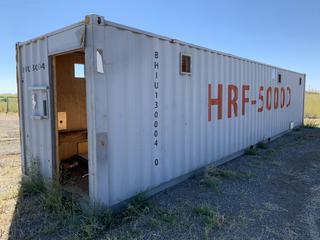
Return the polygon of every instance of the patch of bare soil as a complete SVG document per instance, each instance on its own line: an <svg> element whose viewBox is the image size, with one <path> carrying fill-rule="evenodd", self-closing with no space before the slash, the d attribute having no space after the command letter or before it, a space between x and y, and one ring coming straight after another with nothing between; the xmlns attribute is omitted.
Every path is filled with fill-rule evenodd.
<svg viewBox="0 0 320 240"><path fill-rule="evenodd" d="M21 174L20 156L19 123L18 114L10 114L0 113L0 239L7 239L12 219L14 218L16 202L17 202L18 194L20 186Z"/></svg>

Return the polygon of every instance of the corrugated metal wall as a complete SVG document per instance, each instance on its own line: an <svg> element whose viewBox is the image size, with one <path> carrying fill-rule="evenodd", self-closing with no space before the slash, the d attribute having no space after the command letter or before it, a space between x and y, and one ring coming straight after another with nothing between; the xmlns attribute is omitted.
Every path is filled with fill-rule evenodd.
<svg viewBox="0 0 320 240"><path fill-rule="evenodd" d="M178 44L106 25L104 40L105 73L107 102L105 110L107 120L99 124L106 124L108 141L107 146L107 154L108 168L100 168L98 162L97 168L100 174L107 174L108 184L98 182L97 191L104 189L104 194L99 195L99 200L113 205L141 191L147 190L152 188L205 165L237 152L251 145L288 130L290 121L294 121L296 125L302 124L302 120L304 85L299 85L299 77L304 78L304 75L278 69L275 69L275 79L272 79L272 67ZM264 91L270 86L274 88L291 87L291 102L290 107L267 110L265 100L263 112L258 112L258 104L252 105L251 100L259 100L259 87L264 85ZM223 84L223 116L221 120L217 120L217 106L212 106L212 121L208 122L208 84L212 85L212 97L217 97L217 89L219 83ZM236 85L239 90L238 117L227 118L228 100L227 91L228 84ZM179 57L181 52L192 54L192 75L180 75L179 68ZM243 85L250 85L250 89L247 93L251 103L246 103L245 116L241 114L241 101L242 93L241 89ZM159 62L158 79L159 85L157 98L155 98L155 61ZM155 101L158 101L158 123L155 129ZM154 130L158 131L158 147L154 148ZM282 82L278 83L278 73L282 74ZM160 55L155 60L155 51ZM272 93L272 107L274 98ZM158 165L154 162L158 158Z"/></svg>
<svg viewBox="0 0 320 240"><path fill-rule="evenodd" d="M43 111L42 100L47 93L48 104L49 104L50 92L45 90L40 90L41 88L46 88L50 86L49 79L47 41L46 37L45 39L34 41L19 47L20 62L19 63L19 85L20 87L19 92L21 100L20 103L20 115L23 120L23 129L21 129L24 143L22 148L23 152L22 156L22 160L25 164L23 169L26 174L30 168L34 164L38 165L42 174L45 176L52 177L52 135L53 137L50 118L50 105L48 105L48 119L36 119L39 117L39 113ZM38 90L33 90L38 88L40 89Z"/></svg>
<svg viewBox="0 0 320 240"><path fill-rule="evenodd" d="M53 147L54 141L54 119L51 115L53 107L52 96L51 96L53 87L50 78L49 56L51 55L82 48L84 39L84 23L77 23L70 26L42 37L22 43L17 44L18 76L19 97L20 111L20 118L22 142L22 164L24 173L27 173L32 164L38 165L41 172L44 176L51 178L54 173L54 151ZM46 102L46 111L44 108L44 99ZM46 116L43 116L44 111L47 112Z"/></svg>

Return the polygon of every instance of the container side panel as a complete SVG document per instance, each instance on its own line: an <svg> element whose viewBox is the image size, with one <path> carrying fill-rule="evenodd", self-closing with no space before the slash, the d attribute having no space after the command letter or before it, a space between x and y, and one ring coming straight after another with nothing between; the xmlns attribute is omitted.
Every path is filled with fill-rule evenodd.
<svg viewBox="0 0 320 240"><path fill-rule="evenodd" d="M301 125L301 113L303 109L303 85L299 85L299 79L303 75L208 51L170 42L110 26L105 26L105 44L104 48L106 69L105 76L108 85L99 94L105 91L107 98L107 106L104 110L108 121L103 123L103 119L96 119L96 124L107 124L108 141L107 145L108 179L108 187L99 182L100 187L108 188L108 204L113 205L134 195L139 192L151 189L210 163L214 163L261 141L265 140L288 130L291 120L297 125ZM191 74L180 74L180 53L192 55ZM281 74L281 82L278 81L278 74Z"/></svg>
<svg viewBox="0 0 320 240"><path fill-rule="evenodd" d="M52 177L52 134L50 110L50 94L47 47L47 39L39 40L26 45L20 46L20 63L21 75L19 80L23 99L21 101L21 108L23 108L24 116L24 142L25 154L26 169L30 169L34 167L38 167L43 175L47 177ZM33 166L34 164L38 166Z"/></svg>

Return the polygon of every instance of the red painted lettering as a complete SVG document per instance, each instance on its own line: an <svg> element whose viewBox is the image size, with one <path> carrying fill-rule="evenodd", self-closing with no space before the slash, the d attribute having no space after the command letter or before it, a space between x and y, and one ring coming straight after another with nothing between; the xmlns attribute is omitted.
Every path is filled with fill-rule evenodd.
<svg viewBox="0 0 320 240"><path fill-rule="evenodd" d="M232 114L232 107L234 112L235 117L237 117L238 113L238 102L237 104L238 98L238 87L230 84L229 86L228 84L228 118L231 118Z"/></svg>
<svg viewBox="0 0 320 240"><path fill-rule="evenodd" d="M272 93L272 89L273 88L269 87L267 89L266 96L267 94L266 99L266 108L269 110L271 110L271 101Z"/></svg>
<svg viewBox="0 0 320 240"><path fill-rule="evenodd" d="M243 85L242 88L242 115L245 115L245 103L248 103L249 102L249 98L246 97L246 91L249 91L250 87L249 85Z"/></svg>
<svg viewBox="0 0 320 240"><path fill-rule="evenodd" d="M281 102L280 105L282 109L285 105L285 90L282 86L281 91Z"/></svg>
<svg viewBox="0 0 320 240"><path fill-rule="evenodd" d="M288 97L289 95L289 100L286 106L287 107L289 107L291 102L291 88L289 87L287 87Z"/></svg>
<svg viewBox="0 0 320 240"><path fill-rule="evenodd" d="M277 109L279 104L279 88L277 87L275 87L274 92L274 109Z"/></svg>
<svg viewBox="0 0 320 240"><path fill-rule="evenodd" d="M217 105L218 109L218 114L217 118L220 119L222 119L222 94L223 86L222 84L218 84L218 94L217 98L212 98L212 89L211 84L208 84L208 120L210 123L211 119L211 107L215 105Z"/></svg>

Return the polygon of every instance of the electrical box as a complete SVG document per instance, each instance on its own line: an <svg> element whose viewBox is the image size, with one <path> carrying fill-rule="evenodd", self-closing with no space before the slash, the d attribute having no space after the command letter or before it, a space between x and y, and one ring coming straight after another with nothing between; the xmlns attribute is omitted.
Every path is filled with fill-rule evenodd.
<svg viewBox="0 0 320 240"><path fill-rule="evenodd" d="M32 118L38 120L44 119L48 119L48 87L46 86L40 86L38 87L31 87L28 89L32 92L31 96L32 112Z"/></svg>

